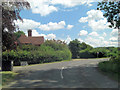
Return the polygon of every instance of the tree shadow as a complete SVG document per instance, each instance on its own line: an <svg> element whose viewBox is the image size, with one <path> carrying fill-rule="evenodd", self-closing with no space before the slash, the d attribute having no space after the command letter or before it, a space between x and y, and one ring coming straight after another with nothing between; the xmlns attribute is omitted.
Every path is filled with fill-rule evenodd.
<svg viewBox="0 0 120 90"><path fill-rule="evenodd" d="M11 87L14 88L114 88L118 87L117 84L118 83L111 80L105 76L99 73L96 68L98 67L91 65L87 66L82 66L68 67L62 70L61 69L42 70L35 70L37 71L31 70L32 71L28 70L29 71L21 70L16 72L20 73L15 79L15 83L9 86L11 89ZM62 71L62 74L61 72Z"/></svg>

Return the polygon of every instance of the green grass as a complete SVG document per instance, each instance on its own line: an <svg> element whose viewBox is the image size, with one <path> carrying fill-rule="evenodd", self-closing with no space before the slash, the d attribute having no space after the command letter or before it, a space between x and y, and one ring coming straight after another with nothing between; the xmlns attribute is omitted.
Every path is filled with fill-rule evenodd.
<svg viewBox="0 0 120 90"><path fill-rule="evenodd" d="M120 82L120 78L118 78L118 77L120 73L117 71L119 70L118 63L120 62L116 62L112 60L113 61L104 61L99 63L98 65L99 71L103 73L105 75L106 75L112 79L113 79Z"/></svg>
<svg viewBox="0 0 120 90"><path fill-rule="evenodd" d="M7 84L12 80L13 80L18 73L13 72L9 71L3 71L5 72L0 72L0 75L2 75L2 85L6 85Z"/></svg>

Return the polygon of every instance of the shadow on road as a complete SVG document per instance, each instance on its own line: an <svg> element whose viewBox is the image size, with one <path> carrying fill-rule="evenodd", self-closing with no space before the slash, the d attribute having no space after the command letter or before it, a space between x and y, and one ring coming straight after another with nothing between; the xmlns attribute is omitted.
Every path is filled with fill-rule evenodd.
<svg viewBox="0 0 120 90"><path fill-rule="evenodd" d="M20 73L15 79L14 84L10 84L10 86L8 87L19 88L21 87L26 88L116 88L118 87L117 82L115 82L111 80L105 76L104 76L98 72L96 68L98 67L88 66L77 66L75 67L68 67L62 70L63 80L61 77L61 69L42 70L30 71L26 71L24 70L16 71Z"/></svg>

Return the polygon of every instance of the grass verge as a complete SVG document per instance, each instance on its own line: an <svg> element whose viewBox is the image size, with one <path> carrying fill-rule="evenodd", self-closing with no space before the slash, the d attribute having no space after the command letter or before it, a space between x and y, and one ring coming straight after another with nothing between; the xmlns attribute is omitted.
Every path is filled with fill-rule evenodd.
<svg viewBox="0 0 120 90"><path fill-rule="evenodd" d="M120 77L119 79L120 72L118 72L119 68L118 66L118 62L116 62L112 60L113 61L104 61L99 63L98 66L98 70L103 74L114 80L118 81L120 84Z"/></svg>
<svg viewBox="0 0 120 90"><path fill-rule="evenodd" d="M15 78L15 77L18 73L13 72L9 71L4 71L6 72L0 72L0 75L2 75L2 86L7 84Z"/></svg>
<svg viewBox="0 0 120 90"><path fill-rule="evenodd" d="M47 64L58 63L68 61L72 61L70 60L64 60L60 61L50 62L41 63L37 64L32 64L25 66L13 66L16 67L25 67L29 66L42 65Z"/></svg>

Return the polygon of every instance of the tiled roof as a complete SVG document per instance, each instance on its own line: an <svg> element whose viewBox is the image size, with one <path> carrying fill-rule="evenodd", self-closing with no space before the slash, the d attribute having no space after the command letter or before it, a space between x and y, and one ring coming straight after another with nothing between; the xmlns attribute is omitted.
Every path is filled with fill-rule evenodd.
<svg viewBox="0 0 120 90"><path fill-rule="evenodd" d="M43 36L33 37L28 37L24 35L20 35L22 36L18 39L20 42L20 43L25 44L26 43L30 43L34 45L39 45L43 43L44 43L44 37Z"/></svg>

